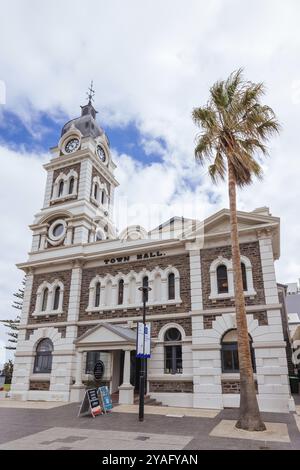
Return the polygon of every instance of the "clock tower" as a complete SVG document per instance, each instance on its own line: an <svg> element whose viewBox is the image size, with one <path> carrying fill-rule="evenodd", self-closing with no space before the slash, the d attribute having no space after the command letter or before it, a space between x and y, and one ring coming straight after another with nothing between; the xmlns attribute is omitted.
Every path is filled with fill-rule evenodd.
<svg viewBox="0 0 300 470"><path fill-rule="evenodd" d="M58 145L50 149L52 156L51 161L43 166L47 172L47 180L43 208L35 217L34 224L30 227L33 231L33 241L32 248L33 252L66 246L91 243L104 240L114 239L117 235L112 221L113 211L114 191L118 183L114 176L115 165L112 159L108 137L96 121L97 112L92 103L92 89L90 89L88 103L81 107L81 116L67 122L63 127Z"/></svg>

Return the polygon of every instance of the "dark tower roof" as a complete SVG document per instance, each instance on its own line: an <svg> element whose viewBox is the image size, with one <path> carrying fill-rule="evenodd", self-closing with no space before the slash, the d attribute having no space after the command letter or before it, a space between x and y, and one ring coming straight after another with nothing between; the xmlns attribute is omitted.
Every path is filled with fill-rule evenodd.
<svg viewBox="0 0 300 470"><path fill-rule="evenodd" d="M62 137L70 128L73 124L81 132L84 137L89 136L96 138L104 134L104 132L101 128L96 121L96 114L97 112L90 101L87 105L81 106L81 116L77 118L71 120L64 125L61 132Z"/></svg>
<svg viewBox="0 0 300 470"><path fill-rule="evenodd" d="M96 120L96 116L97 112L94 107L92 103L93 98L94 94L93 86L93 82L91 82L91 85L87 94L88 96L88 103L81 107L81 116L71 120L66 123L63 127L61 133L62 137L71 127L73 125L82 133L83 137L89 136L95 138L105 134L102 128L98 124ZM108 143L109 143L106 134L105 136Z"/></svg>

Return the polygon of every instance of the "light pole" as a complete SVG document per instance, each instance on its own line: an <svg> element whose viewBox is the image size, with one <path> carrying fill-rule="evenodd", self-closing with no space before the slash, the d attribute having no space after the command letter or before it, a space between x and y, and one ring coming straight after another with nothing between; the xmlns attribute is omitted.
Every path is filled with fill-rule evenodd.
<svg viewBox="0 0 300 470"><path fill-rule="evenodd" d="M147 286L143 286L138 289L142 291L143 305L143 354L141 360L140 376L139 387L139 421L143 422L144 418L144 406L145 384L145 376L147 359L145 357L145 338L146 316L146 307L147 295L151 288Z"/></svg>

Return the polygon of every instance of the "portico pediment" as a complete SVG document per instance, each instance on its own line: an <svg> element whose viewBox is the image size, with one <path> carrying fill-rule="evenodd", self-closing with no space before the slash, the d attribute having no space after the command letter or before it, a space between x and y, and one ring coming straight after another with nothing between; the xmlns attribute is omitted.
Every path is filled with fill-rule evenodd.
<svg viewBox="0 0 300 470"><path fill-rule="evenodd" d="M136 342L136 332L132 329L121 326L117 326L106 323L101 323L92 328L79 337L75 342L75 343L78 348L83 347L95 346L100 347L104 349L107 347L111 348L125 346L129 346L134 347Z"/></svg>

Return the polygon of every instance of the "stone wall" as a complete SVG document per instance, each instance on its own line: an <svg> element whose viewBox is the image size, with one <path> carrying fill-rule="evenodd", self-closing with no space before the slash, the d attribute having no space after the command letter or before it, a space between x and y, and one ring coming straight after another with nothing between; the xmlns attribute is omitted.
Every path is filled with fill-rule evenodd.
<svg viewBox="0 0 300 470"><path fill-rule="evenodd" d="M231 259L231 246L221 246L223 247L218 247L201 250L201 266L202 284L203 306L204 309L214 308L231 307L234 305L234 301L229 298L225 299L211 300L209 298L211 292L210 277L210 267L212 262L219 256L221 256L227 259ZM258 242L241 243L240 245L241 255L246 256L250 261L252 265L253 284L256 294L253 298L249 297L245 297L246 305L250 305L265 304L264 286L259 246Z"/></svg>
<svg viewBox="0 0 300 470"><path fill-rule="evenodd" d="M186 336L191 336L192 334L192 327L191 320L190 316L185 318L178 318L161 320L157 320L151 321L151 337L157 337L159 333L159 332L163 326L169 323L175 323L179 325L184 329Z"/></svg>
<svg viewBox="0 0 300 470"><path fill-rule="evenodd" d="M121 272L126 275L132 270L136 272L141 272L143 268L151 270L158 266L163 269L167 268L169 264L177 268L180 274L180 295L182 303L178 305L166 305L166 309L161 306L153 306L148 310L150 314L179 313L187 312L191 310L190 291L189 254L182 254L167 257L150 259L146 261L142 260L116 265L99 266L99 267L83 269L79 320L83 320L119 318L142 315L142 308L138 309L135 307L124 309L111 310L103 311L102 313L94 312L90 315L85 311L88 306L89 294L89 286L92 279L97 275L104 276L107 274L114 276Z"/></svg>
<svg viewBox="0 0 300 470"><path fill-rule="evenodd" d="M191 381L179 381L173 380L175 381L150 381L149 386L149 392L172 393L193 393L193 382Z"/></svg>
<svg viewBox="0 0 300 470"><path fill-rule="evenodd" d="M230 380L222 379L221 383L222 385L222 393L225 394L239 394L240 392L240 381L238 380ZM256 394L257 392L257 383L255 380Z"/></svg>
<svg viewBox="0 0 300 470"><path fill-rule="evenodd" d="M107 187L109 193L110 195L110 184L97 169L93 166L92 173L92 181L93 183L93 178L98 176L101 182L101 183L105 183Z"/></svg>
<svg viewBox="0 0 300 470"><path fill-rule="evenodd" d="M49 391L50 387L50 381L38 381L30 380L29 390L42 391Z"/></svg>

